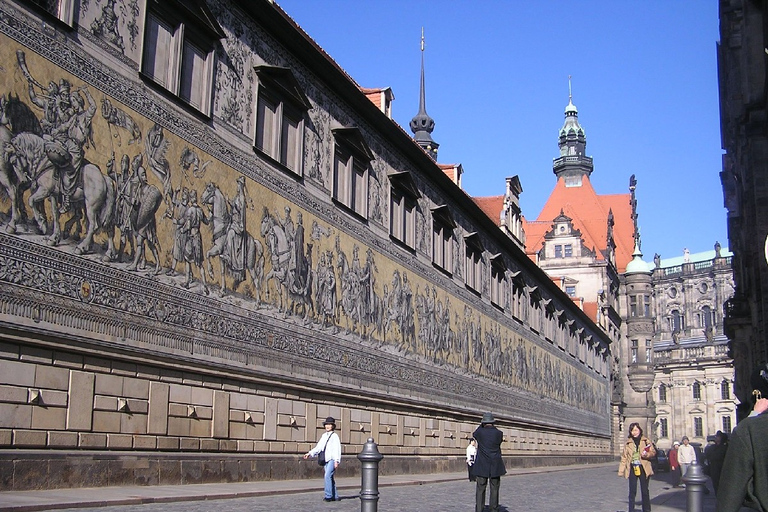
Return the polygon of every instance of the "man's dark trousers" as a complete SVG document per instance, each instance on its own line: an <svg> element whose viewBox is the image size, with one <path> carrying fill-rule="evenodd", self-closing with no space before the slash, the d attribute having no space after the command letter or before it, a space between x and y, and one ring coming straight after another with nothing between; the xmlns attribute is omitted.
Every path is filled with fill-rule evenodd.
<svg viewBox="0 0 768 512"><path fill-rule="evenodd" d="M476 507L475 512L483 512L485 504L486 487L489 482L490 484L490 500L489 504L491 512L498 512L499 506L500 477L486 477L476 476Z"/></svg>

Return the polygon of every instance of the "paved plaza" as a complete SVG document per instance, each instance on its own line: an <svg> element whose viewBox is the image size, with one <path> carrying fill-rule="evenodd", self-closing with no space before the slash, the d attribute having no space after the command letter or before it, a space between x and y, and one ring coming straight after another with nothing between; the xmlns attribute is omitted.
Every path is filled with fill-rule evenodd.
<svg viewBox="0 0 768 512"><path fill-rule="evenodd" d="M145 487L87 489L0 493L0 512L13 512L51 510L72 511L90 507L106 512L251 512L300 511L357 512L362 508L358 496L360 482L358 478L338 479L341 501L328 503L323 501L322 479L319 471L317 480ZM614 512L627 510L627 481L616 474L618 463L583 467L579 466L539 469L514 469L501 480L501 512ZM472 512L474 508L474 484L467 481L465 474L452 473L437 475L404 475L380 478L379 512ZM671 475L662 473L653 477L650 486L654 512L685 512L686 506L685 489L671 487ZM714 494L705 495L703 512L715 512Z"/></svg>

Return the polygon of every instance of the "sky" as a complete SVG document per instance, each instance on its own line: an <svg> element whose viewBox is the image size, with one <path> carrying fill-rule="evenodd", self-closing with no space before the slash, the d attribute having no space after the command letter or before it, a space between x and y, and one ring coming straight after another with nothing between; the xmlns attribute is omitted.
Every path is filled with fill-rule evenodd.
<svg viewBox="0 0 768 512"><path fill-rule="evenodd" d="M591 181L598 194L625 194L632 174L637 178L638 217L644 260L681 256L685 247L694 253L711 250L716 240L728 248L725 208L719 174L722 169L716 47L719 37L717 0L538 0L419 0L276 0L281 7L362 87L391 87L394 93L393 118L410 133L409 122L418 111L422 28L425 40L426 111L436 121L432 137L439 145L438 162L463 165L463 187L470 196L504 195L506 177L518 175L522 185L521 206L526 219L535 221L556 183L551 161L559 156L557 141L568 99L570 75L573 100L587 138L586 154L595 160Z"/></svg>

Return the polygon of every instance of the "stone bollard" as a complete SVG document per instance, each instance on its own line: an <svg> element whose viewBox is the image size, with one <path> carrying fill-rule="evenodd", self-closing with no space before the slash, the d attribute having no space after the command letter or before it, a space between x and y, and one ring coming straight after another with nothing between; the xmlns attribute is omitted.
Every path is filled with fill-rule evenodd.
<svg viewBox="0 0 768 512"><path fill-rule="evenodd" d="M383 455L378 451L377 446L372 438L369 437L362 450L357 456L362 465L361 477L362 477L360 497L361 503L361 512L376 512L379 497L378 486L378 463L383 459Z"/></svg>
<svg viewBox="0 0 768 512"><path fill-rule="evenodd" d="M687 500L687 505L686 512L703 512L703 497L706 487L707 478L703 473L700 465L695 460L688 468L686 474L682 479L686 486Z"/></svg>

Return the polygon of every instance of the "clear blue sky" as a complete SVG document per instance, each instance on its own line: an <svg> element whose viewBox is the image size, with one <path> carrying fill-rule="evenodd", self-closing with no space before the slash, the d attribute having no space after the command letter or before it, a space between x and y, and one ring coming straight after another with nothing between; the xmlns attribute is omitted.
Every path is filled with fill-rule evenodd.
<svg viewBox="0 0 768 512"><path fill-rule="evenodd" d="M568 100L568 76L572 74L573 100L587 137L587 155L594 157L593 186L599 194L627 193L630 175L636 174L639 220L645 261L651 261L656 251L664 258L681 255L685 246L693 253L712 249L716 240L727 248L726 214L719 177L721 157L716 48L719 37L717 0L551 0L531 1L386 0L276 0L279 5L362 87L392 87L394 94L393 117L405 130L418 109L421 31L424 27L427 113L435 120L434 140L440 144L439 162L463 164L465 190L472 196L503 195L507 176L519 175L523 188L522 207L527 219L535 220L556 182L551 161L558 156L557 138Z"/></svg>

